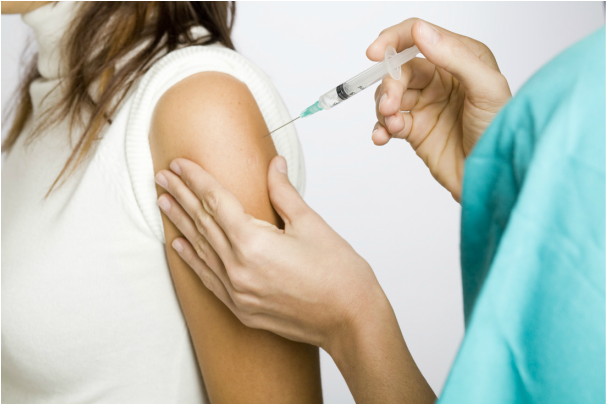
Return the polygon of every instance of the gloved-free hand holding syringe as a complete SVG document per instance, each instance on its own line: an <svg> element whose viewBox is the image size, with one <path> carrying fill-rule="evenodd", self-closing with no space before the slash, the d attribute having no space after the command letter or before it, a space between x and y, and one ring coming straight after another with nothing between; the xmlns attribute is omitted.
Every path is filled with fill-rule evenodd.
<svg viewBox="0 0 607 405"><path fill-rule="evenodd" d="M316 103L306 109L296 118L265 135L267 136L300 118L306 117L322 110L326 110L330 109L382 79L389 74L394 80L399 80L401 75L401 66L415 57L419 52L417 45L397 53L393 47L389 46L385 52L385 57L383 61L378 63L349 80L341 84L335 88L322 95Z"/></svg>

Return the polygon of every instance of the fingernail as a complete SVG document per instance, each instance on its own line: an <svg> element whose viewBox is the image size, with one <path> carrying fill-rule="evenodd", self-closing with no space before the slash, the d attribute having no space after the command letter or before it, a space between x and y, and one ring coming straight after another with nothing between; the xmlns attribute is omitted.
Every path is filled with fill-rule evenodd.
<svg viewBox="0 0 607 405"><path fill-rule="evenodd" d="M394 115L392 115L385 118L385 123L386 129L388 129L389 131L390 125L395 118Z"/></svg>
<svg viewBox="0 0 607 405"><path fill-rule="evenodd" d="M380 97L379 106L380 108L382 104L387 98L387 94L383 94L381 98Z"/></svg>
<svg viewBox="0 0 607 405"><path fill-rule="evenodd" d="M183 247L181 243L180 243L177 239L172 242L172 247L179 253L181 253L183 251Z"/></svg>
<svg viewBox="0 0 607 405"><path fill-rule="evenodd" d="M281 173L287 175L287 164L285 159L281 156L280 156L276 159L275 163L277 170Z"/></svg>
<svg viewBox="0 0 607 405"><path fill-rule="evenodd" d="M378 123L376 123L373 129L372 134L372 135L380 128L380 124Z"/></svg>
<svg viewBox="0 0 607 405"><path fill-rule="evenodd" d="M171 205L169 201L165 196L160 196L157 202L157 203L160 208L166 213L170 210Z"/></svg>
<svg viewBox="0 0 607 405"><path fill-rule="evenodd" d="M433 27L429 24L424 21L420 21L420 32L422 36L425 41L431 44L435 44L439 41L440 37L440 35L438 31Z"/></svg>
<svg viewBox="0 0 607 405"><path fill-rule="evenodd" d="M170 169L175 173L178 175L181 175L181 169L179 165L175 162L172 162L170 165Z"/></svg>
<svg viewBox="0 0 607 405"><path fill-rule="evenodd" d="M162 187L166 189L167 189L168 183L168 182L165 176L160 173L159 172L155 178L156 183L160 185Z"/></svg>

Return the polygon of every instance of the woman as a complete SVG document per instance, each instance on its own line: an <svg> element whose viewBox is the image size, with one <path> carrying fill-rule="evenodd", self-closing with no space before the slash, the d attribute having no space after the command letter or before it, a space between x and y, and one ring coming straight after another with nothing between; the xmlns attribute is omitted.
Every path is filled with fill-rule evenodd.
<svg viewBox="0 0 607 405"><path fill-rule="evenodd" d="M23 20L35 30L39 54L22 86L14 123L2 150L8 151L2 171L2 237L2 397L4 402L221 402L321 402L318 350L310 345L295 343L268 332L247 328L209 291L171 248L165 253L164 239L172 240L179 235L176 227L162 217L156 205L154 172L167 167L172 158L183 155L199 163L229 186L252 214L280 227L280 220L269 203L265 174L269 160L279 152L290 160L292 182L303 191L303 163L296 134L289 129L276 144L262 136L288 118L288 112L270 82L255 66L233 51L230 33L234 5L209 2L132 2L36 3L2 2L2 12L24 13Z"/></svg>
<svg viewBox="0 0 607 405"><path fill-rule="evenodd" d="M462 205L462 277L466 334L439 401L449 403L605 403L605 27L563 52L535 75L509 103L509 89L490 50L481 43L415 18L384 30L366 52L372 60L380 60L388 44L401 50L416 44L425 57L408 63L399 82L387 77L377 91L376 110L378 121L372 140L382 145L394 137L408 140L434 176ZM271 162L268 173L271 202L286 223L284 231L249 216L235 197L202 168L186 159L177 159L155 179L170 193L159 198L159 204L187 237L174 239L173 246L195 269L207 286L247 325L273 331L291 339L320 345L334 358L357 402L433 402L435 397L408 350L396 318L370 266L305 203L287 179L287 162L279 156ZM190 243L207 248L193 250Z"/></svg>

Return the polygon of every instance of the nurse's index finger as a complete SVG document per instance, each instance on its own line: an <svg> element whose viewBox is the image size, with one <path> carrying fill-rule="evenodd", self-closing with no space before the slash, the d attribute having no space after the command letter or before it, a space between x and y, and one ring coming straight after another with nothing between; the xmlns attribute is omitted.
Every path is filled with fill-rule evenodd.
<svg viewBox="0 0 607 405"><path fill-rule="evenodd" d="M385 56L385 51L388 46L391 46L395 48L397 52L400 52L415 45L411 35L411 27L419 18L411 18L382 31L376 40L371 44L367 50L367 57L373 61L382 61Z"/></svg>
<svg viewBox="0 0 607 405"><path fill-rule="evenodd" d="M401 22L382 31L376 40L371 44L367 50L367 57L373 61L382 61L385 56L385 51L388 46L393 46L398 53L415 45L411 32L413 25L421 18L411 18ZM440 32L446 35L457 39L470 48L472 52L493 68L497 68L494 57L485 45L471 38L455 33L426 21L430 25Z"/></svg>
<svg viewBox="0 0 607 405"><path fill-rule="evenodd" d="M174 159L170 166L172 171L179 175L186 185L199 198L207 212L214 218L216 222L224 231L229 240L232 241L237 237L242 229L244 224L248 222L249 217L245 212L243 207L236 197L229 191L222 186L214 177L197 164L189 160L182 158Z"/></svg>

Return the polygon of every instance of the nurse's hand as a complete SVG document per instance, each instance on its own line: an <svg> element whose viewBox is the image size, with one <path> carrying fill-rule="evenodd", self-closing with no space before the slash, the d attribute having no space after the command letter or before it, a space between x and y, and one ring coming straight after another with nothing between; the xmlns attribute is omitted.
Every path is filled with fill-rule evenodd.
<svg viewBox="0 0 607 405"><path fill-rule="evenodd" d="M499 111L512 96L506 79L500 72L494 56L487 46L473 39L456 34L418 19L408 19L383 31L367 50L367 56L374 61L382 60L387 46L391 45L399 52L416 44L426 59L416 58L403 66L401 78L397 81L387 76L377 90L375 95L377 121L372 138L375 144L384 145L393 137L407 140L429 168L435 179L449 191L456 200L460 200L465 159Z"/></svg>
<svg viewBox="0 0 607 405"><path fill-rule="evenodd" d="M246 214L241 204L234 196L198 165L186 159L175 159L170 166L173 172L164 170L158 173L167 179L167 190L172 196L161 197L170 203L170 208L162 210L177 226L190 243L182 238L172 244L181 256L198 274L206 286L216 294L244 324L250 327L269 330L289 339L325 347L330 346L332 338L351 326L354 317L365 307L372 307L374 303L386 299L369 264L315 212L303 200L287 179L285 158L276 158L269 166L269 194L276 210L284 222L284 230Z"/></svg>
<svg viewBox="0 0 607 405"><path fill-rule="evenodd" d="M393 403L412 402L434 402L434 394L419 371L406 346L393 311L369 264L315 212L304 201L288 180L286 161L281 157L275 157L269 164L268 187L271 203L286 225L284 230L246 214L240 202L197 164L185 159L176 159L170 164L171 171L163 170L156 175L157 182L171 194L164 194L158 199L159 206L185 237L172 240L172 246L198 275L206 286L247 326L271 331L286 338L322 347L331 355L342 372L357 402Z"/></svg>

